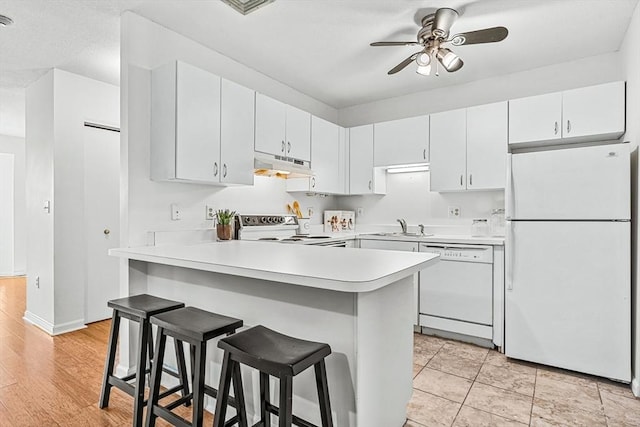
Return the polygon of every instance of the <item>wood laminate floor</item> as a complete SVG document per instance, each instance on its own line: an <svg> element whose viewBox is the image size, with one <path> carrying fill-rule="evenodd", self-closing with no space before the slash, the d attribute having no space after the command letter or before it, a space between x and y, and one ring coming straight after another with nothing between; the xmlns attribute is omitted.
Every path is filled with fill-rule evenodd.
<svg viewBox="0 0 640 427"><path fill-rule="evenodd" d="M414 342L414 393L407 412L409 419L405 427L457 426L640 426L640 400L634 398L629 387L593 377L511 360L494 351L459 342L415 334ZM109 408L102 410L97 408L109 330L110 321L97 322L82 330L53 337L24 321L26 284L24 278L0 278L0 427L131 426L132 399L114 387ZM206 412L205 425L212 426L212 415ZM189 408L180 410L180 415L190 418ZM159 419L158 426L168 425Z"/></svg>

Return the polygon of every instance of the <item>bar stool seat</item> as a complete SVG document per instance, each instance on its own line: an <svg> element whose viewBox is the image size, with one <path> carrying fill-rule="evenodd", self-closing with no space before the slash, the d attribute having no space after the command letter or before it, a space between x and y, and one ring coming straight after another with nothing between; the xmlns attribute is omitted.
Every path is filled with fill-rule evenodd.
<svg viewBox="0 0 640 427"><path fill-rule="evenodd" d="M270 426L270 414L279 415L279 427L289 427L293 424L305 427L315 427L311 423L292 414L292 381L293 377L314 365L321 415L322 427L333 427L324 358L331 354L331 349L328 344L309 341L287 336L260 325L220 340L218 346L225 351L219 388L220 396L216 403L214 427L218 425L225 418L229 387L233 373L239 372L239 363L247 365L260 371L260 396L261 420L255 426ZM280 379L280 408L269 402L269 374ZM238 395L235 383L241 383L241 379L234 379L234 389ZM243 406L238 412L245 411Z"/></svg>
<svg viewBox="0 0 640 427"><path fill-rule="evenodd" d="M216 389L205 384L206 352L206 345L208 341L219 336L233 333L244 324L242 320L210 312L193 307L185 307L151 317L150 322L158 327L158 337L156 341L155 356L151 378L151 386L146 425L154 426L158 416L176 426L202 426L205 394L216 398L218 394ZM167 336L190 344L192 367L192 393L182 397L164 406L159 405L159 393L162 371L158 368L162 365L165 345ZM170 411L189 399L193 400L193 414L191 423ZM244 408L243 396L236 391L236 398L229 403L235 407L237 398ZM238 386L234 382L234 391ZM236 378L240 378L238 372Z"/></svg>
<svg viewBox="0 0 640 427"><path fill-rule="evenodd" d="M145 377L151 370L147 368L147 363L152 364L153 356L153 335L149 320L154 315L167 312L184 307L184 303L166 299L146 294L132 296L108 301L108 307L113 308L113 313L104 373L99 404L99 408L106 408L109 403L111 388L114 386L134 397L133 426L142 426L143 420L143 413L142 409L146 404L144 397ZM121 378L114 376L114 370L120 321L123 317L139 324L136 372ZM187 374L185 367L183 346L177 341L175 346L178 369L177 373L168 370L164 370L179 379L179 385L164 392L163 396L179 391L185 396L189 394ZM184 404L189 405L190 401L185 399ZM135 378L133 384L128 383Z"/></svg>

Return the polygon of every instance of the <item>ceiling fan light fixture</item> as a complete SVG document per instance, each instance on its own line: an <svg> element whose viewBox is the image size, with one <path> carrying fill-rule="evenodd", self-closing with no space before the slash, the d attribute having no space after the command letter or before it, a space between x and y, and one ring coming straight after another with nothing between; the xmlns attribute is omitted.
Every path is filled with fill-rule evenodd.
<svg viewBox="0 0 640 427"><path fill-rule="evenodd" d="M423 66L418 65L418 66L416 69L416 73L427 76L430 75L431 71L431 64L427 64L429 65Z"/></svg>
<svg viewBox="0 0 640 427"><path fill-rule="evenodd" d="M431 59L430 55L426 52L421 52L416 58L416 62L419 67L424 67L431 64Z"/></svg>
<svg viewBox="0 0 640 427"><path fill-rule="evenodd" d="M12 24L13 24L13 20L10 17L3 15L0 14L0 26L8 26Z"/></svg>
<svg viewBox="0 0 640 427"><path fill-rule="evenodd" d="M435 56L445 69L449 72L454 72L459 70L464 64L460 57L447 48L439 48Z"/></svg>

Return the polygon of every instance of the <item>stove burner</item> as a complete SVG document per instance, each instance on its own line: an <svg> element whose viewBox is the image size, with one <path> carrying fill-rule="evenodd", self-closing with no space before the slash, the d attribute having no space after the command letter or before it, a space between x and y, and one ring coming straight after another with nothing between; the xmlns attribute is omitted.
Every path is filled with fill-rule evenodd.
<svg viewBox="0 0 640 427"><path fill-rule="evenodd" d="M257 240L268 241L278 241L279 239L275 237L262 237L264 238L260 238Z"/></svg>
<svg viewBox="0 0 640 427"><path fill-rule="evenodd" d="M330 238L330 236L316 235L295 235L291 237L293 238L308 239L326 239Z"/></svg>
<svg viewBox="0 0 640 427"><path fill-rule="evenodd" d="M294 236L290 238L285 238L280 240L280 241L285 242L295 242L304 240L304 239Z"/></svg>

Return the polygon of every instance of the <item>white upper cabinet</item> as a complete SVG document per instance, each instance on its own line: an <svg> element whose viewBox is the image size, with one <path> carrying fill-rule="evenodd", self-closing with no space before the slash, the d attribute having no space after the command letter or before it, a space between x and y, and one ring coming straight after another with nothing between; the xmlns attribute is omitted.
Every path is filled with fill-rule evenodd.
<svg viewBox="0 0 640 427"><path fill-rule="evenodd" d="M563 112L563 125L562 130L563 138L583 138L591 136L597 139L615 139L621 136L625 130L625 82L614 82L605 84L572 90L564 91L562 100Z"/></svg>
<svg viewBox="0 0 640 427"><path fill-rule="evenodd" d="M467 154L467 189L501 189L505 187L507 146L508 132L508 103L505 101L467 108L467 142L466 146Z"/></svg>
<svg viewBox="0 0 640 427"><path fill-rule="evenodd" d="M172 180L210 184L253 184L254 106L254 91L223 79L209 72L181 62L176 61L152 70L151 113L151 178L158 181Z"/></svg>
<svg viewBox="0 0 640 427"><path fill-rule="evenodd" d="M286 129L287 157L308 161L311 161L311 114L291 106L287 105L286 112Z"/></svg>
<svg viewBox="0 0 640 427"><path fill-rule="evenodd" d="M605 84L509 101L509 144L513 146L519 144L526 146L536 142L560 143L565 142L580 142L615 139L621 136L625 130L625 82L614 82Z"/></svg>
<svg viewBox="0 0 640 427"><path fill-rule="evenodd" d="M286 104L256 92L255 105L255 151L277 155L286 156Z"/></svg>
<svg viewBox="0 0 640 427"><path fill-rule="evenodd" d="M340 139L344 133L345 129L320 118L312 116L311 121L311 167L315 176L308 178L287 179L287 191L300 191L333 194L345 194L345 163L344 150L344 141Z"/></svg>
<svg viewBox="0 0 640 427"><path fill-rule="evenodd" d="M428 162L429 144L429 116L415 117L378 123L374 123L374 166L383 166L409 164Z"/></svg>
<svg viewBox="0 0 640 427"><path fill-rule="evenodd" d="M257 92L256 97L255 140L255 151L309 161L311 157L310 146L311 114L278 101Z"/></svg>
<svg viewBox="0 0 640 427"><path fill-rule="evenodd" d="M561 138L562 116L562 93L553 93L543 95L517 99L509 101L509 143L514 144L534 141L557 140Z"/></svg>
<svg viewBox="0 0 640 427"><path fill-rule="evenodd" d="M374 170L374 152L373 125L356 126L349 129L349 194L382 194L386 191L384 177L384 171L380 170Z"/></svg>
<svg viewBox="0 0 640 427"><path fill-rule="evenodd" d="M466 109L455 110L432 114L430 128L430 191L453 191L466 189Z"/></svg>
<svg viewBox="0 0 640 427"><path fill-rule="evenodd" d="M220 156L222 164L222 168L219 173L221 183L253 185L254 179L254 140L255 92L228 80L222 79L221 97L221 147Z"/></svg>
<svg viewBox="0 0 640 427"><path fill-rule="evenodd" d="M508 125L508 108L507 101L439 113L431 114L430 165L430 191L488 190L504 188L505 184Z"/></svg>
<svg viewBox="0 0 640 427"><path fill-rule="evenodd" d="M221 80L218 76L184 63L176 61L157 68L152 73L151 164L151 177L155 180L180 180L207 183L219 183L218 175L220 167L220 92Z"/></svg>

